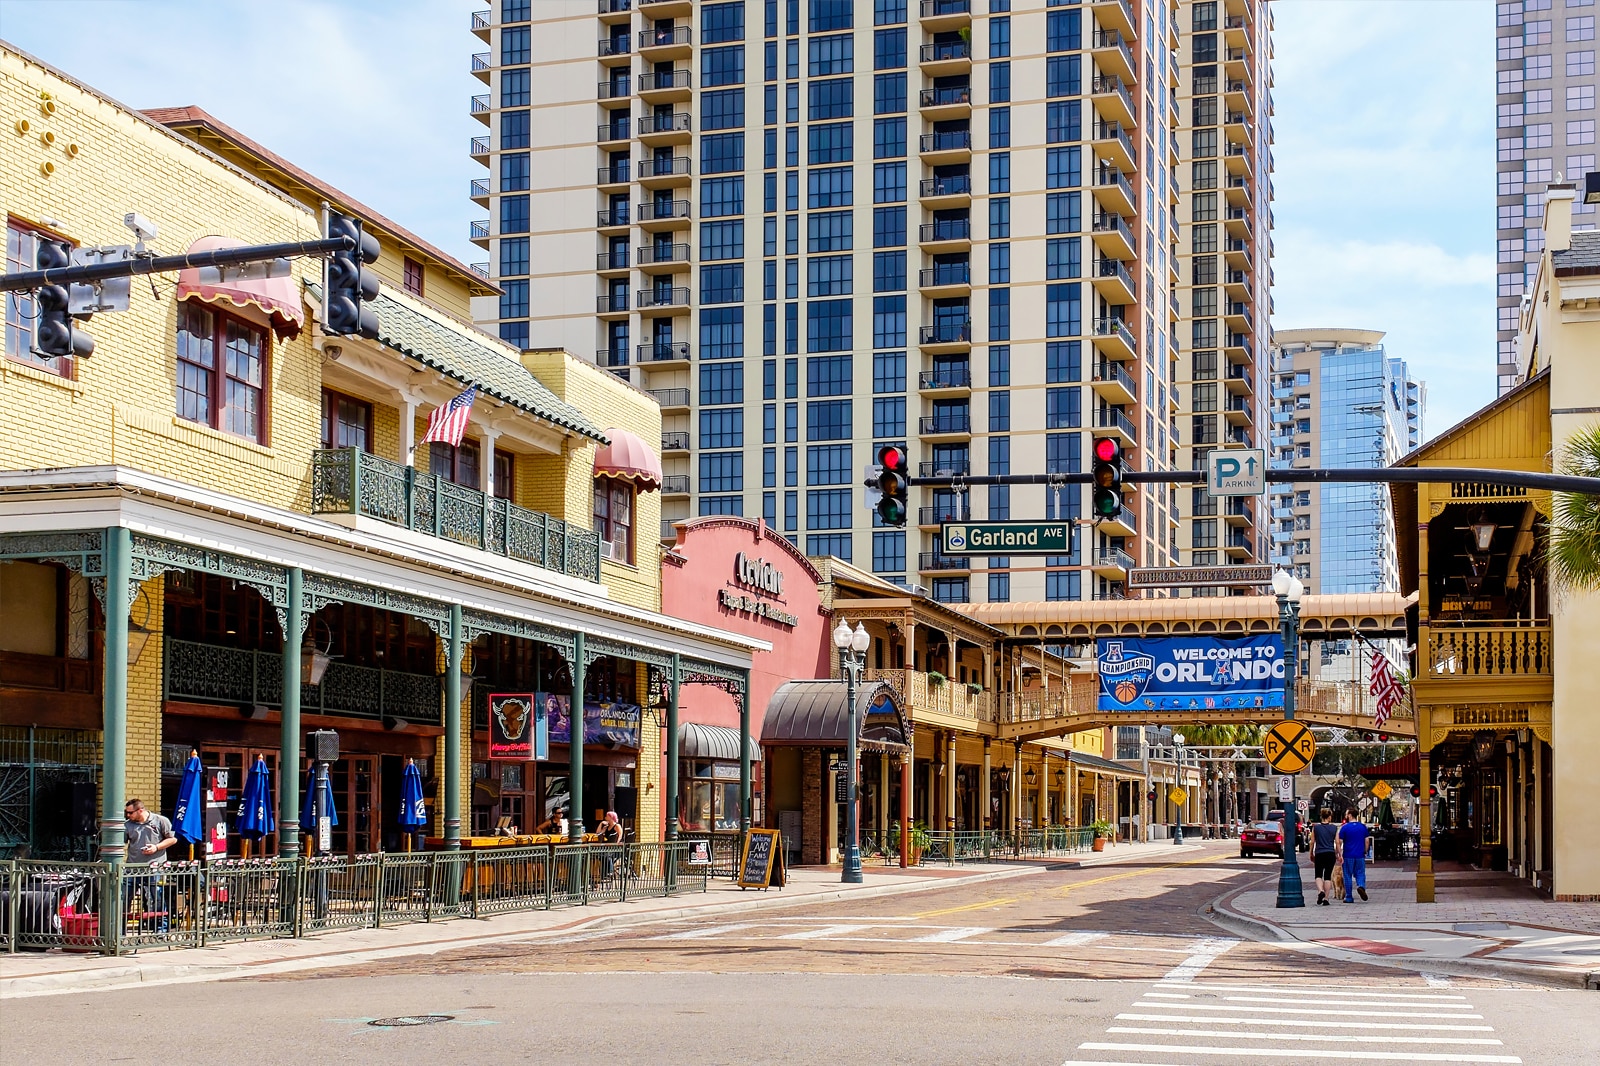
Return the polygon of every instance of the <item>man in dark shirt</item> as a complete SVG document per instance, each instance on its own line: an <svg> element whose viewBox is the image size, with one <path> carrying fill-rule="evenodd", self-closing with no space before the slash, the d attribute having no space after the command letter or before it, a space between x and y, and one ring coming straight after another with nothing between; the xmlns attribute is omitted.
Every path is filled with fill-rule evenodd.
<svg viewBox="0 0 1600 1066"><path fill-rule="evenodd" d="M1313 827L1311 847L1315 879L1318 891L1317 905L1329 905L1327 897L1333 887L1332 882L1336 851L1337 827L1331 822L1331 810L1323 807L1319 813L1319 822Z"/></svg>
<svg viewBox="0 0 1600 1066"><path fill-rule="evenodd" d="M1343 853L1344 902L1353 902L1351 891L1358 892L1362 901L1368 900L1365 882L1365 855L1369 832L1365 824L1352 816L1352 812L1347 810L1338 832L1338 839Z"/></svg>

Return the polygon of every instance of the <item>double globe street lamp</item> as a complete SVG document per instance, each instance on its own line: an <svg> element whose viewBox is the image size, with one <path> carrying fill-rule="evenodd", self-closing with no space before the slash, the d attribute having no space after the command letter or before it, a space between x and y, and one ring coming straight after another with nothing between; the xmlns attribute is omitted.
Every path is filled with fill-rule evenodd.
<svg viewBox="0 0 1600 1066"><path fill-rule="evenodd" d="M847 723L846 777L848 798L846 838L841 882L855 884L864 882L859 845L859 813L857 689L864 664L864 654L870 644L870 636L860 622L853 631L842 619L832 634L846 681Z"/></svg>
<svg viewBox="0 0 1600 1066"><path fill-rule="evenodd" d="M1284 651L1284 691L1283 704L1285 720L1294 720L1298 658L1300 601L1304 591L1304 584L1289 571L1280 569L1273 575L1272 586L1279 608L1280 626ZM1284 799L1283 842L1276 906L1280 908L1303 908L1305 904L1297 853L1298 831L1292 775L1289 775L1289 795Z"/></svg>

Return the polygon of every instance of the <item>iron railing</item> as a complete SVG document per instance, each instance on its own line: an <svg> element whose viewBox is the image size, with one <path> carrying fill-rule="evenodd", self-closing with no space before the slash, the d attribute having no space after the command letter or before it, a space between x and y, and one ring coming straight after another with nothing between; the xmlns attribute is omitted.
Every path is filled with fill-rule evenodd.
<svg viewBox="0 0 1600 1066"><path fill-rule="evenodd" d="M353 448L319 450L313 453L312 510L315 514L344 513L364 516L590 581L599 581L599 534L543 513L525 509L511 503Z"/></svg>
<svg viewBox="0 0 1600 1066"><path fill-rule="evenodd" d="M500 849L492 852L439 852L146 864L71 863L24 860L0 862L0 940L5 951L58 949L115 955L144 949L193 947L257 938L296 938L343 930L457 919L707 890L707 869L688 866L686 842L564 845Z"/></svg>

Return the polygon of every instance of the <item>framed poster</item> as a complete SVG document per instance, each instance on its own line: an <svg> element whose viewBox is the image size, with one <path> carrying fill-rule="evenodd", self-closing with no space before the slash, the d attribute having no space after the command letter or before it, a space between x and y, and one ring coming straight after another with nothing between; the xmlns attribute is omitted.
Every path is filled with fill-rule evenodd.
<svg viewBox="0 0 1600 1066"><path fill-rule="evenodd" d="M488 696L489 726L488 759L499 761L526 761L548 759L549 727L547 704L534 693L498 693ZM547 697L553 700L565 697Z"/></svg>

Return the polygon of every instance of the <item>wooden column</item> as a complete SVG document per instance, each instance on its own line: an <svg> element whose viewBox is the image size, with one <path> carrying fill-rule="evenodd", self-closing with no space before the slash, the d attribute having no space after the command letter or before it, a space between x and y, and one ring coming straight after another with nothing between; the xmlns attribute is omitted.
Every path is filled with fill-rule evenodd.
<svg viewBox="0 0 1600 1066"><path fill-rule="evenodd" d="M951 730L945 732L945 812L946 828L953 832L957 827L957 786L956 763L956 733Z"/></svg>
<svg viewBox="0 0 1600 1066"><path fill-rule="evenodd" d="M983 749L980 791L980 799L982 814L980 821L981 827L985 829L993 829L991 782L991 739L986 736L983 740Z"/></svg>
<svg viewBox="0 0 1600 1066"><path fill-rule="evenodd" d="M1429 740L1430 735L1427 711L1420 707L1417 709L1419 780L1419 806L1418 810L1419 842L1416 894L1416 902L1435 902L1434 874L1431 851L1432 808L1430 796L1431 773L1430 752L1425 746Z"/></svg>
<svg viewBox="0 0 1600 1066"><path fill-rule="evenodd" d="M913 756L912 736L907 736L908 748L901 764L900 827L900 867L907 868L910 846L910 833L912 818L913 768Z"/></svg>

